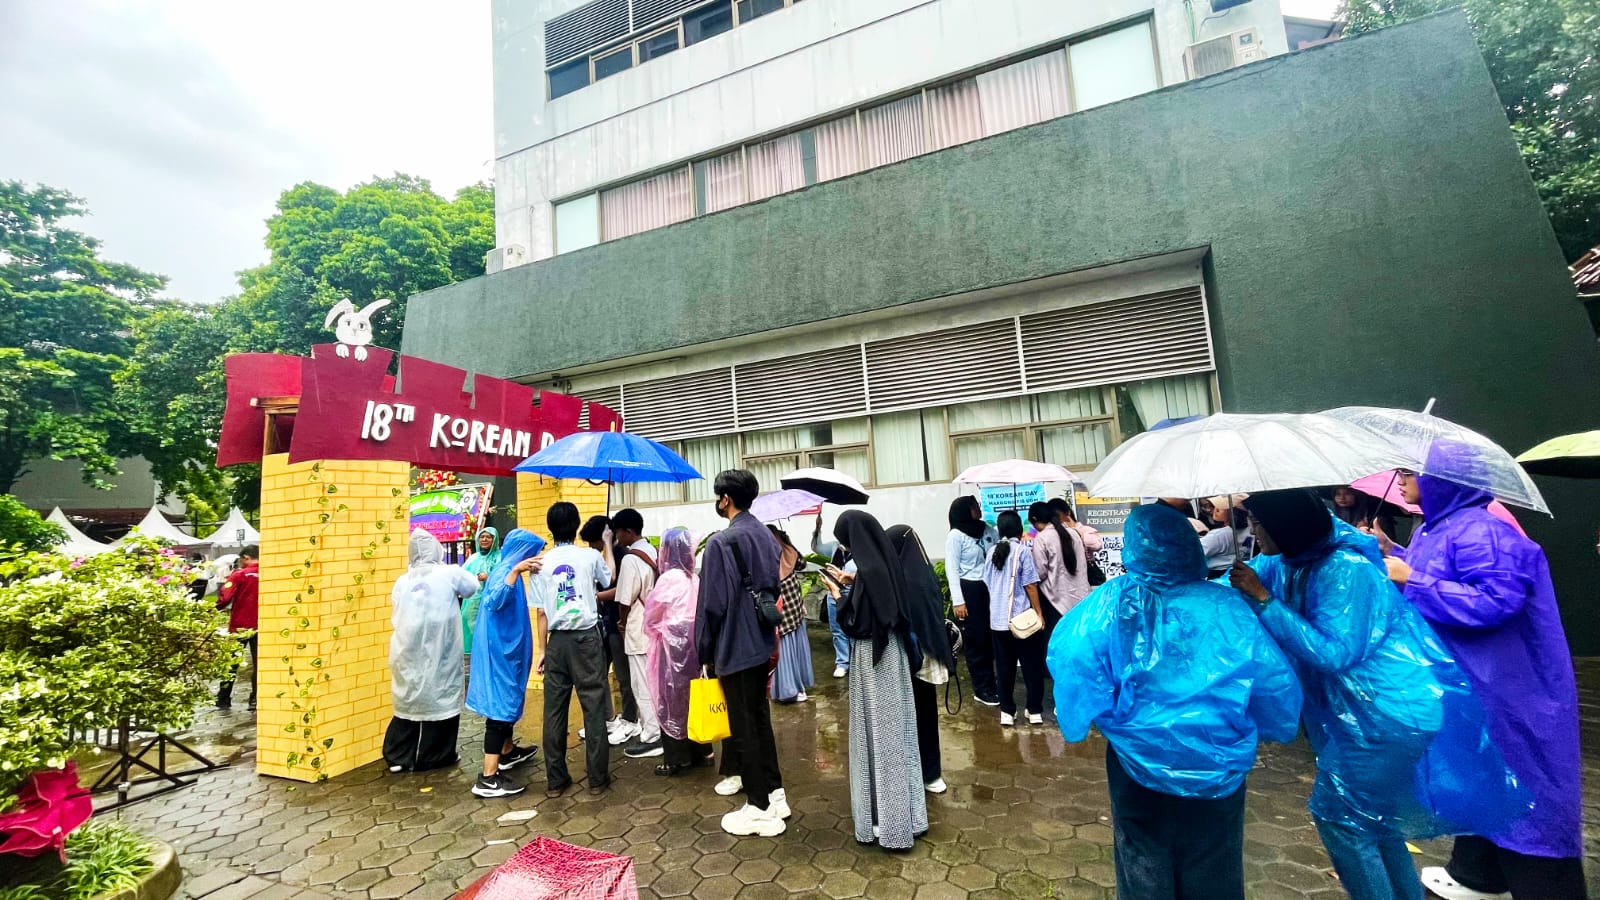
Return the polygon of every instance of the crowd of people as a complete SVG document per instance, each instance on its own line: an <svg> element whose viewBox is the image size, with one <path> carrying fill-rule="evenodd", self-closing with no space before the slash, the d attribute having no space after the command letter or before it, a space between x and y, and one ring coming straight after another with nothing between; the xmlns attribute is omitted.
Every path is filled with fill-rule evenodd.
<svg viewBox="0 0 1600 900"><path fill-rule="evenodd" d="M1420 899L1424 884L1441 897L1583 898L1576 694L1572 668L1541 549L1488 510L1488 495L1402 471L1401 492L1424 513L1408 548L1395 543L1386 510L1341 489L1325 500L1304 490L1156 502L1134 508L1123 529L1122 576L1107 581L1095 556L1103 541L1062 499L1001 512L991 526L973 496L950 504L942 585L917 533L854 508L838 515L828 541L819 516L811 549L831 561L821 571L837 677L847 679L850 784L855 838L888 849L907 849L929 828L928 795L942 793L937 688L956 677L958 650L965 658L973 695L1008 728L1045 725L1047 680L1053 682L1055 721L1069 742L1104 734L1119 897L1242 898L1246 783L1261 740L1288 742L1304 731L1317 758L1309 809L1343 887L1356 900ZM653 545L636 509L583 523L575 505L556 502L545 515L552 546L526 529L481 532L465 569L444 565L440 545L422 532L412 536L411 569L394 587L394 716L384 754L395 772L452 765L462 706L486 719L482 772L470 790L480 797L512 796L526 788L506 772L543 756L546 796L559 798L575 784L566 763L569 702L578 694L589 792L607 791L613 745L631 757L657 757L660 777L717 765L716 794L744 799L721 820L730 835L781 835L791 814L772 728L771 703L803 702L814 682L797 547L749 513L760 487L749 471L725 470L712 485L723 527L698 548L686 529L668 528ZM718 754L689 738L691 681L714 676L725 694L729 732ZM512 736L533 671L543 674L543 748L518 746ZM1407 838L1458 834L1449 866L1416 870ZM759 596L778 597L779 624L763 619ZM622 688L614 710L608 671Z"/></svg>

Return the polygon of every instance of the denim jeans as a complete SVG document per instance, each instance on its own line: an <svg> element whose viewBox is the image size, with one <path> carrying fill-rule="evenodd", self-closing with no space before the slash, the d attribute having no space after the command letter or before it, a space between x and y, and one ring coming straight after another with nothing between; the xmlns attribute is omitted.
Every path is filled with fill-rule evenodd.
<svg viewBox="0 0 1600 900"><path fill-rule="evenodd" d="M1114 855L1118 897L1133 900L1243 900L1245 895L1242 857L1246 789L1243 784L1230 796L1210 800L1169 795L1141 786L1126 773L1114 748L1108 747L1106 765L1114 832Z"/></svg>
<svg viewBox="0 0 1600 900"><path fill-rule="evenodd" d="M844 634L839 626L837 619L837 603L830 595L826 602L830 628L835 655L835 666L848 669L850 662L850 641Z"/></svg>
<svg viewBox="0 0 1600 900"><path fill-rule="evenodd" d="M1423 893L1421 881L1403 838L1396 836L1376 836L1366 834L1351 826L1315 818L1315 824L1341 883L1352 900L1422 900Z"/></svg>

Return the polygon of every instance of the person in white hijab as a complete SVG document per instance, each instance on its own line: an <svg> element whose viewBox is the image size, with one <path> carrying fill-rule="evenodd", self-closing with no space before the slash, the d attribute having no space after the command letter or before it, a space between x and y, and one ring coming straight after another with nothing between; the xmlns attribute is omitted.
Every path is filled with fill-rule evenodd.
<svg viewBox="0 0 1600 900"><path fill-rule="evenodd" d="M412 532L409 543L409 570L396 581L391 595L393 632L389 651L394 714L385 736L383 754L391 772L429 770L457 764L456 744L465 686L460 600L478 591L479 581L459 566L444 564L444 547L430 534L420 529Z"/></svg>

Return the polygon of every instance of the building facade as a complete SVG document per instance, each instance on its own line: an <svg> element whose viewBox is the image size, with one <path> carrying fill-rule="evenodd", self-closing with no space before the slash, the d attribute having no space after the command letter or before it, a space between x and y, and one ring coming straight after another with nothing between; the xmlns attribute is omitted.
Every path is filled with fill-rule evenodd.
<svg viewBox="0 0 1600 900"><path fill-rule="evenodd" d="M1087 470L1120 442L1163 419L1216 411L1304 411L1354 403L1417 408L1437 397L1437 410L1518 450L1600 420L1600 397L1569 388L1600 376L1587 321L1479 53L1461 16L1449 14L1179 83L1168 81L1162 6L1142 11L1162 73L1160 88L997 133L607 241L552 256L412 298L404 335L404 352L590 397L620 409L630 430L673 443L705 474L743 464L768 482L789 467L830 464L867 482L880 520L913 524L934 547L943 536L953 474L971 463L1023 456ZM1522 518L1549 553L1576 648L1600 651L1593 528L1600 490L1573 483L1545 486L1557 518ZM650 526L716 527L705 482L676 487L635 486L615 499L640 505ZM707 130L707 151L728 146L715 115L640 146ZM854 3L807 0L738 28ZM1069 81L1077 31L1042 31L1035 48L1061 40ZM653 59L556 99L557 105L662 62ZM600 148L561 159L561 169L610 166ZM538 218L526 191L505 201L528 224ZM1111 4L995 3L1013 11ZM695 153L673 151L692 187ZM924 98L947 82L934 75L912 96Z"/></svg>
<svg viewBox="0 0 1600 900"><path fill-rule="evenodd" d="M1237 47L1238 62L1286 52L1288 38L1277 0L1254 0L1211 15L1205 5L1169 0L639 0L521 0L494 3L498 249L490 268L509 267L723 210L1182 82L1191 69L1229 65L1212 57ZM1186 59L1191 44L1208 55Z"/></svg>

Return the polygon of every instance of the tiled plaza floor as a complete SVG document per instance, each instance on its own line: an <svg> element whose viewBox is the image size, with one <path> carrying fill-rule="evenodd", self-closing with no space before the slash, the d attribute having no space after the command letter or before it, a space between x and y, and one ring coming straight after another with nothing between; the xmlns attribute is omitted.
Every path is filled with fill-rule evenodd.
<svg viewBox="0 0 1600 900"><path fill-rule="evenodd" d="M947 795L929 797L931 832L908 853L890 853L854 842L849 809L844 681L834 680L825 630L811 626L819 683L806 704L773 707L778 743L793 817L784 836L737 839L720 832L719 819L735 802L713 794L713 770L668 779L652 774L656 759L630 760L613 752L614 789L597 799L580 790L557 801L544 800L542 767L517 772L529 780L528 793L508 800L480 800L468 794L481 737L481 720L464 716L460 769L420 775L390 775L377 763L317 786L257 777L253 770L253 727L249 712L207 713L190 735L202 748L235 764L199 778L198 785L129 807L120 814L177 847L186 874L184 896L230 900L305 897L364 898L445 898L466 887L538 834L634 857L642 898L683 897L724 900L796 896L898 900L957 898L1111 897L1113 880L1102 739L1067 746L1048 715L1046 727L1000 729L996 711L972 704L941 720ZM1249 785L1245 856L1251 898L1343 897L1305 809L1313 767L1304 744L1265 747ZM1600 719L1600 660L1580 662L1587 781L1594 786ZM1586 843L1592 892L1600 885L1600 798L1586 790ZM536 818L506 827L495 822L507 810L537 809ZM1419 862L1436 862L1448 844L1422 844ZM584 771L574 723L570 763L576 778ZM537 721L518 727L519 742L537 743ZM528 706L536 718L542 700L535 691Z"/></svg>

